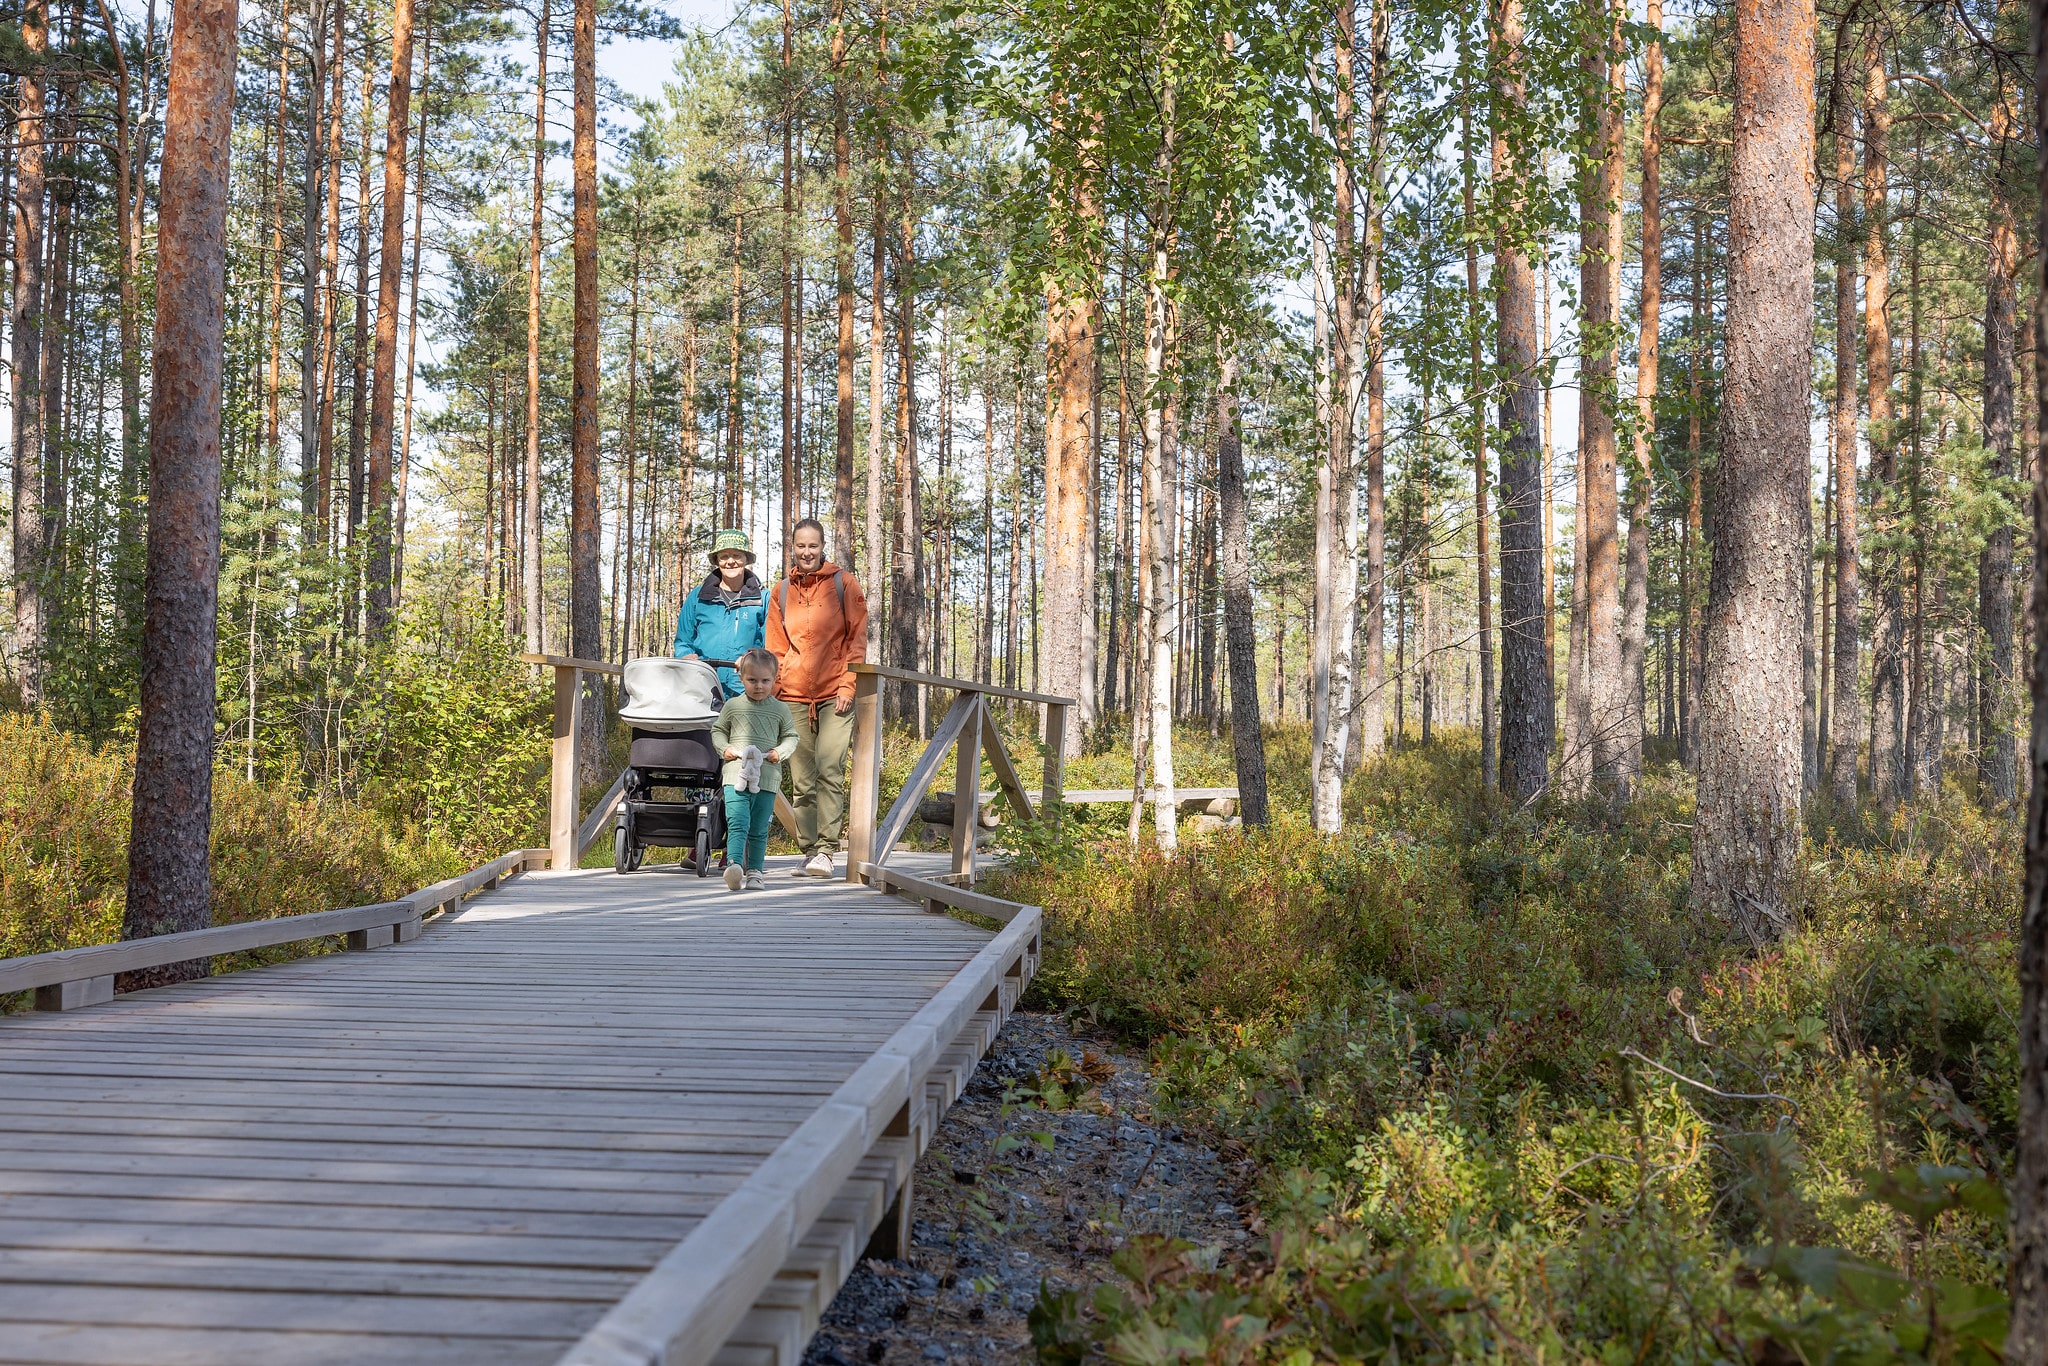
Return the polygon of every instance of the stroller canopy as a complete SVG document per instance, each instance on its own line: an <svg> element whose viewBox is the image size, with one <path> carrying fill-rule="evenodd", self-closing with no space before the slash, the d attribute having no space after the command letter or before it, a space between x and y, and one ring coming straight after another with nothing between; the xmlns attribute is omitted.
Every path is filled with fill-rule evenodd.
<svg viewBox="0 0 2048 1366"><path fill-rule="evenodd" d="M717 671L702 660L647 657L628 661L623 669L621 718L638 729L667 732L703 729L717 717L720 707Z"/></svg>

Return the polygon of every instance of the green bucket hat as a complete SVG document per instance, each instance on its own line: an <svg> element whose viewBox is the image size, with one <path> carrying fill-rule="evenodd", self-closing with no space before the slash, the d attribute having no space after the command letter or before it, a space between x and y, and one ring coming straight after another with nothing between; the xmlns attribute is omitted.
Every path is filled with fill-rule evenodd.
<svg viewBox="0 0 2048 1366"><path fill-rule="evenodd" d="M754 563L756 557L751 547L750 537L745 531L730 529L719 532L715 538L710 554L711 561L715 568L719 556L728 551L737 550L743 553L748 564Z"/></svg>

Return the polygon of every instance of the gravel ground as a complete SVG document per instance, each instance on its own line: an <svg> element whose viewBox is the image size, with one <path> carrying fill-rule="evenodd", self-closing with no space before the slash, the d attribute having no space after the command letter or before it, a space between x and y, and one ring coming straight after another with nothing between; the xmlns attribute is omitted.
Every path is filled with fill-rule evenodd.
<svg viewBox="0 0 2048 1366"><path fill-rule="evenodd" d="M1118 1053L1053 1015L1019 1012L1012 1017L915 1169L913 1249L904 1261L865 1260L835 1299L805 1357L805 1366L851 1366L855 1363L1029 1363L1033 1358L1026 1318L1041 1286L1087 1286L1113 1277L1108 1258L1126 1237L1151 1231L1235 1249L1252 1236L1240 1212L1251 1168L1153 1115L1153 1088L1143 1059ZM1050 1103L1014 1095L1005 1114L1006 1091L1040 1091Z"/></svg>

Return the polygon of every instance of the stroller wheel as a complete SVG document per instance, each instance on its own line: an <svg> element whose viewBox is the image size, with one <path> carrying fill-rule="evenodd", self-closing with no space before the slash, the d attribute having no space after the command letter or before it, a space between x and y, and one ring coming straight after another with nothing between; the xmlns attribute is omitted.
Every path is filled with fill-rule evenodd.
<svg viewBox="0 0 2048 1366"><path fill-rule="evenodd" d="M615 835L615 872L622 875L635 870L639 864L639 853L633 838L630 816L618 825Z"/></svg>
<svg viewBox="0 0 2048 1366"><path fill-rule="evenodd" d="M699 877L708 876L710 860L710 835L708 830L698 830L694 849L696 870Z"/></svg>

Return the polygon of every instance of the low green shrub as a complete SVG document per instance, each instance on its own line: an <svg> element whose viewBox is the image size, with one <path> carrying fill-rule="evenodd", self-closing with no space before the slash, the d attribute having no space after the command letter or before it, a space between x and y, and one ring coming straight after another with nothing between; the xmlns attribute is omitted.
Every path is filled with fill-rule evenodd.
<svg viewBox="0 0 2048 1366"><path fill-rule="evenodd" d="M119 938L126 886L132 758L124 745L95 746L34 716L0 713L0 958L110 942ZM399 896L470 866L469 856L453 841L431 830L397 824L373 810L248 783L230 770L216 769L212 833L213 923L224 924L375 902Z"/></svg>
<svg viewBox="0 0 2048 1366"><path fill-rule="evenodd" d="M1808 845L1799 932L1767 953L1752 953L1688 906L1690 784L1675 772L1652 775L1625 810L1588 803L1515 811L1480 792L1475 746L1459 736L1372 763L1346 786L1347 833L1326 840L1285 810L1268 829L1191 841L1172 857L1079 833L1017 862L1004 893L1047 908L1046 959L1034 992L1151 1047L1163 1105L1255 1159L1267 1247L1248 1260L1156 1242L1125 1249L1120 1283L1042 1301L1035 1324L1046 1362L1457 1360L1476 1358L1619 1361L1991 1361L2002 1335L2005 1229L2000 1182L2009 1169L2017 1089L2012 938L2019 899L2018 829L1951 795L1843 841L1818 828Z"/></svg>

